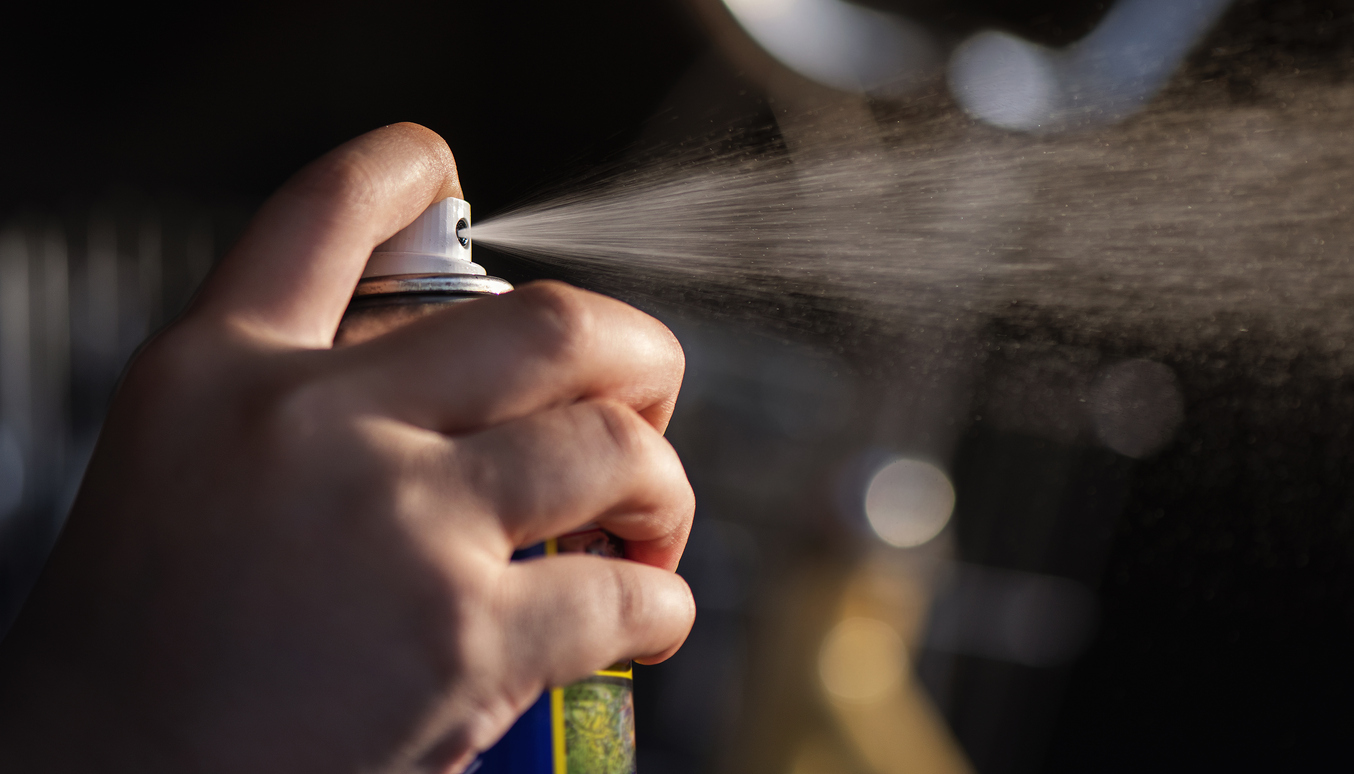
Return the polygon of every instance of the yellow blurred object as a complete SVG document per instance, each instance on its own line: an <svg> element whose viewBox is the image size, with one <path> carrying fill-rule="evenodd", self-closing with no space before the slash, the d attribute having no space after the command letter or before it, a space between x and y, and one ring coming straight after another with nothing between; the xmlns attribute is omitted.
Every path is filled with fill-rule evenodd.
<svg viewBox="0 0 1354 774"><path fill-rule="evenodd" d="M825 689L835 700L871 703L882 700L889 694L895 692L904 674L906 655L902 640L894 629L884 622L873 618L853 617L840 621L825 638L819 657L819 675Z"/></svg>
<svg viewBox="0 0 1354 774"><path fill-rule="evenodd" d="M876 774L970 774L972 767L927 696L910 683L901 683L900 689L888 692L882 700L868 703L831 697L828 701L842 727L860 755Z"/></svg>
<svg viewBox="0 0 1354 774"><path fill-rule="evenodd" d="M925 555L882 552L864 560L847 580L841 596L837 621L824 639L820 657L820 675L825 701L856 753L875 774L971 774L973 768L926 693L906 677L910 672L908 650L915 651L929 605L929 564Z"/></svg>
<svg viewBox="0 0 1354 774"><path fill-rule="evenodd" d="M840 744L822 735L814 735L796 747L788 774L861 774L862 770L851 758L850 752L841 748Z"/></svg>
<svg viewBox="0 0 1354 774"><path fill-rule="evenodd" d="M944 535L922 547L906 550L880 548L871 553L800 565L776 587L752 650L762 656L752 662L747 701L751 707L721 763L720 774L971 774L972 767L927 696L910 676L909 652L917 652L930 604L932 579L951 551Z"/></svg>

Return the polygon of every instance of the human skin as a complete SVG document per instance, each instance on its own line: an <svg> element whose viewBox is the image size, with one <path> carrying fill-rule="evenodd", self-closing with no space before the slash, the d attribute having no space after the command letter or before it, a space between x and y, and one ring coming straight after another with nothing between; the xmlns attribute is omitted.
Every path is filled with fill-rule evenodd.
<svg viewBox="0 0 1354 774"><path fill-rule="evenodd" d="M183 316L138 353L119 388L71 515L40 582L0 651L0 772L456 772L494 742L547 686L566 684L619 659L659 662L680 647L695 617L689 589L674 572L690 527L694 499L679 460L662 436L682 380L683 354L673 335L657 321L619 302L557 283L532 283L504 296L468 301L363 344L333 350L333 335L371 250L434 202L461 193L451 153L440 136L406 123L365 134L305 168L268 201ZM512 551L592 520L626 540L626 560L566 554L512 563Z"/></svg>

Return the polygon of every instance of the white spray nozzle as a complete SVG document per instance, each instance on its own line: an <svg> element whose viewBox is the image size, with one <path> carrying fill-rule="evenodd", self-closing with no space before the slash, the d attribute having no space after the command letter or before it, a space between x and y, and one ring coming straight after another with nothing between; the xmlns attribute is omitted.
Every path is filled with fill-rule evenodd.
<svg viewBox="0 0 1354 774"><path fill-rule="evenodd" d="M470 205L462 199L448 198L433 204L408 226L375 248L363 274L363 278L409 275L445 274L486 275L485 269L472 261L470 234Z"/></svg>

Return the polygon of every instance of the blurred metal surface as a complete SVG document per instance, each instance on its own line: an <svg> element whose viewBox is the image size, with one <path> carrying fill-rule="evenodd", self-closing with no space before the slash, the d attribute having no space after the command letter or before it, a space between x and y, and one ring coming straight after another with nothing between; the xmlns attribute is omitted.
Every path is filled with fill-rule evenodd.
<svg viewBox="0 0 1354 774"><path fill-rule="evenodd" d="M63 216L31 216L12 219L0 229L0 633L8 628L37 575L73 499L113 389L125 364L143 340L180 310L244 220L244 213L237 208L206 207L122 197Z"/></svg>
<svg viewBox="0 0 1354 774"><path fill-rule="evenodd" d="M903 99L946 71L948 88L965 111L979 120L1001 128L1027 132L1048 133L1115 123L1144 108L1166 85L1188 55L1232 4L1232 0L1123 0L1098 6L1109 8L1092 28L1072 43L1055 48L1000 27L985 27L992 15L981 3L960 3L945 15L926 2L860 3L849 0L692 0L732 58L751 65L758 80L771 84L784 79L778 68L829 89L881 99ZM1058 3L1028 3L1033 14L1069 15Z"/></svg>
<svg viewBox="0 0 1354 774"><path fill-rule="evenodd" d="M1020 131L1049 132L1115 123L1142 109L1164 87L1186 57L1229 7L1233 0L1117 0L1093 31L1064 49L1051 49L1005 32L987 29L965 40L953 52L949 65L949 83L958 101L972 116L996 126Z"/></svg>

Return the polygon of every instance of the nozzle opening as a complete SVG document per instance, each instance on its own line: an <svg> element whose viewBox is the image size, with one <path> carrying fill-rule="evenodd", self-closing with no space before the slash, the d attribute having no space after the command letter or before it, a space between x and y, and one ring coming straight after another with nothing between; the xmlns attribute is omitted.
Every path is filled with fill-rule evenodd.
<svg viewBox="0 0 1354 774"><path fill-rule="evenodd" d="M456 223L455 232L456 238L463 247L469 247L470 243L470 227L468 221L463 218Z"/></svg>

